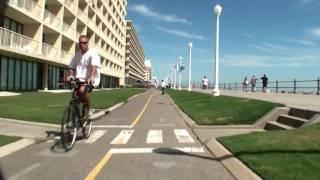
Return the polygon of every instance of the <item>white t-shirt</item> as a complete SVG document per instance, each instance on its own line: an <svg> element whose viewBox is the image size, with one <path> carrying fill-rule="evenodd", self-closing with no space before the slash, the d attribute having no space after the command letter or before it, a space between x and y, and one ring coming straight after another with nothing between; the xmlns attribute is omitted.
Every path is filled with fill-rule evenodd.
<svg viewBox="0 0 320 180"><path fill-rule="evenodd" d="M164 88L165 88L166 84L165 82L161 82L161 87Z"/></svg>
<svg viewBox="0 0 320 180"><path fill-rule="evenodd" d="M77 52L74 57L73 57L69 66L69 68L75 69L76 71L76 76L74 76L80 80L80 81L84 81L87 79L88 79L89 74L88 71L88 67L90 63L94 66L96 66L96 72L94 76L94 82L93 84L96 88L99 84L100 82L100 71L101 65L100 58L97 51L93 49L89 49L85 54L82 54L81 51Z"/></svg>
<svg viewBox="0 0 320 180"><path fill-rule="evenodd" d="M207 85L206 86L208 85L208 80L209 79L205 78L203 80L203 85Z"/></svg>

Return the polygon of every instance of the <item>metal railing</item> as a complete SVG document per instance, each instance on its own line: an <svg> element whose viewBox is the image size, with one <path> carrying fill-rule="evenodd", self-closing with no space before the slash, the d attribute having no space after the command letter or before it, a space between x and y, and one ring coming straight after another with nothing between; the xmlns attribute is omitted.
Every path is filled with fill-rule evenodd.
<svg viewBox="0 0 320 180"><path fill-rule="evenodd" d="M6 48L10 49L24 52L29 53L33 55L38 55L39 51L40 43L36 41L35 41L28 37L14 32L1 27L0 28L0 46Z"/></svg>
<svg viewBox="0 0 320 180"><path fill-rule="evenodd" d="M320 78L318 78L314 80L297 80L295 79L291 81L269 81L266 89L271 92L278 93L283 93L304 94L315 94L320 95ZM219 85L219 89L224 90L243 90L243 83L239 83L237 82L231 83L220 83ZM262 81L258 81L256 84L256 91L262 91ZM193 86L196 87L201 88L202 86L202 82L198 81L193 83ZM214 83L209 83L208 89L213 89L214 87ZM247 91L252 91L252 86L250 83L247 87Z"/></svg>

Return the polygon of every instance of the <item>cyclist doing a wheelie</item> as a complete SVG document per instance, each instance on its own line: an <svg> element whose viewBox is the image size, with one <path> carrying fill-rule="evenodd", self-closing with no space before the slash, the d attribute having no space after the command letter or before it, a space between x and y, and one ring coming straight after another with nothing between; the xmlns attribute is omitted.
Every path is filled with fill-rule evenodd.
<svg viewBox="0 0 320 180"><path fill-rule="evenodd" d="M89 117L92 115L93 111L91 104L89 93L90 93L93 87L97 87L99 85L100 81L100 71L101 65L100 58L97 51L93 49L89 48L89 38L85 35L81 35L79 38L79 47L80 51L77 52L72 59L69 68L67 81L78 79L82 82L87 82L85 83L89 85L82 85L79 89L77 93L78 96L81 97L82 102L84 102L89 108Z"/></svg>

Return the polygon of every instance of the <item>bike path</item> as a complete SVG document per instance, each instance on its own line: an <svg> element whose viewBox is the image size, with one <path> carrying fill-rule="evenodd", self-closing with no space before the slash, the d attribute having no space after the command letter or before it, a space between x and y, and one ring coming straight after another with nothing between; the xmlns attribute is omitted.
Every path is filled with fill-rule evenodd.
<svg viewBox="0 0 320 180"><path fill-rule="evenodd" d="M6 179L33 179L31 180L43 179L143 179L234 179L229 173L197 140L193 135L182 119L174 109L167 96L161 96L159 91L150 90L146 93L139 95L111 113L94 122L95 127L89 140L84 140L78 141L74 148L68 152L63 152L61 148L54 142L43 142L32 145L22 150L0 159L1 170ZM97 165L101 168L97 170Z"/></svg>

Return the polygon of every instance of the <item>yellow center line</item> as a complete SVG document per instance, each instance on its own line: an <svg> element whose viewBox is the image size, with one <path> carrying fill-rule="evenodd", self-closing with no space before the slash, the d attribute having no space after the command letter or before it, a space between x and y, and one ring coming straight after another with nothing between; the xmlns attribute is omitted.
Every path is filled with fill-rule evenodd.
<svg viewBox="0 0 320 180"><path fill-rule="evenodd" d="M113 154L108 152L103 158L95 167L88 175L85 179L86 180L95 180L96 177L101 170L109 160Z"/></svg>
<svg viewBox="0 0 320 180"><path fill-rule="evenodd" d="M103 158L94 168L88 175L85 179L86 180L95 180L96 177L101 170L107 163L113 154L108 151L108 152ZM149 98L147 102L142 110L138 115L134 121L130 126L130 128L133 128L138 122L141 118L147 107L151 100L154 95L153 93Z"/></svg>
<svg viewBox="0 0 320 180"><path fill-rule="evenodd" d="M130 128L133 128L138 122L141 118L147 107L151 100L154 95L153 93L149 98L147 102L142 110L138 115L134 121L130 126Z"/></svg>

